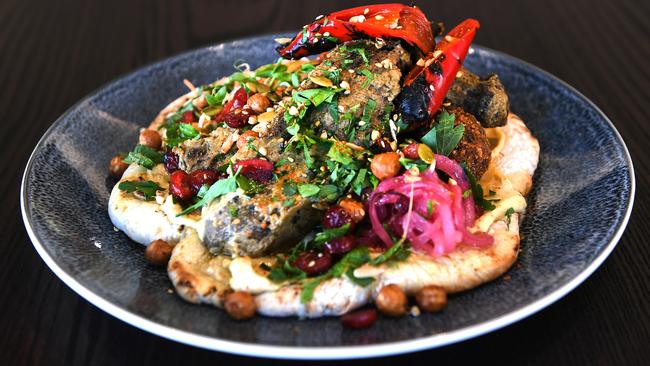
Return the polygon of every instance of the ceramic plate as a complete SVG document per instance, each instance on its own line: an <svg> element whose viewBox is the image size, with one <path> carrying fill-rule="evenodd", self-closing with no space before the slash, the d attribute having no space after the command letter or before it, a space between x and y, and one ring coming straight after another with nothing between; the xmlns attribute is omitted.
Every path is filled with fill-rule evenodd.
<svg viewBox="0 0 650 366"><path fill-rule="evenodd" d="M22 210L25 226L38 253L57 276L81 296L117 318L162 337L205 348L238 354L284 358L319 359L367 357L400 353L436 347L484 334L528 316L556 301L580 284L604 261L619 240L629 217L634 197L634 177L632 163L623 141L612 124L598 108L573 88L538 68L507 55L476 45L465 62L468 68L478 74L497 73L508 90L512 111L522 117L541 144L540 164L534 177L534 187L528 198L529 206L521 227L521 252L517 263L508 273L509 280L500 279L451 298L447 309L441 313L395 319L381 319L370 329L359 331L344 330L336 317L308 321L257 317L247 322L232 321L222 310L186 303L170 291L171 285L164 270L146 265L143 248L115 230L107 214L107 203L114 180L107 178L107 163L118 151L130 151L137 140L138 130L149 123L162 107L186 91L181 81L186 78L198 85L232 73L234 61L243 60L255 67L276 60L274 35L240 40L188 52L145 67L107 85L80 101L56 121L37 144L25 170L21 193Z"/></svg>

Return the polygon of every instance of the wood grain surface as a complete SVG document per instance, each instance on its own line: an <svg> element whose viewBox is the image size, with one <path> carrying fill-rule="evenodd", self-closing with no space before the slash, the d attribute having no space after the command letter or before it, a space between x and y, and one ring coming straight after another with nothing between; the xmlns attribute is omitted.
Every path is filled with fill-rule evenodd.
<svg viewBox="0 0 650 366"><path fill-rule="evenodd" d="M138 67L182 51L238 37L284 30L295 30L319 14L363 3L358 1L336 1L238 0L220 1L198 0L98 1L64 0L54 1L4 0L0 1L0 122L0 173L0 196L2 200L0 223L0 365L56 365L199 364L304 364L297 362L252 359L193 348L146 333L108 315L74 293L49 270L33 248L25 232L19 209L19 186L23 170L33 146L53 121L75 102L104 83ZM603 266L580 287L552 306L512 326L472 340L439 349L376 360L359 360L348 363L359 365L481 362L518 365L581 364L605 365L650 364L650 246L648 242L650 222L649 168L650 86L650 1L591 1L587 0L501 1L418 1L432 19L440 19L451 25L466 17L476 17L483 24L475 42L526 60L560 77L589 97L610 117L628 145L636 168L637 187L636 202L630 223L618 246Z"/></svg>

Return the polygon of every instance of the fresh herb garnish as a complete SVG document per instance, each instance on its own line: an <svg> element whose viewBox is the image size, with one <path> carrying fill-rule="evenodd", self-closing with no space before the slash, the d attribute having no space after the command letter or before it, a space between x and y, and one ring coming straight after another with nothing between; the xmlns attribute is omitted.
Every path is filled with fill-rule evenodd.
<svg viewBox="0 0 650 366"><path fill-rule="evenodd" d="M174 147L180 145L183 141L191 139L197 139L200 137L200 133L193 127L189 124L185 123L178 123L172 122L165 125L166 131L166 135L165 144L169 147Z"/></svg>
<svg viewBox="0 0 650 366"><path fill-rule="evenodd" d="M464 133L464 124L459 124L458 126L454 126L455 115L442 111L438 116L437 123L426 135L422 137L421 141L431 148L435 153L447 156L451 153L458 144L462 138Z"/></svg>
<svg viewBox="0 0 650 366"><path fill-rule="evenodd" d="M313 196L319 193L320 189L318 185L312 184L300 184L298 187L298 191L302 197L306 198L309 197Z"/></svg>
<svg viewBox="0 0 650 366"><path fill-rule="evenodd" d="M381 254L370 261L370 265L379 265L387 262L393 260L398 261L402 261L406 259L410 256L411 252L403 245L403 241L399 241L392 246Z"/></svg>
<svg viewBox="0 0 650 366"><path fill-rule="evenodd" d="M465 162L460 164L468 178L471 187L472 195L476 204L480 207L487 211L491 211L495 209L495 205L490 202L484 198L482 186L478 182L476 178L473 174L468 168Z"/></svg>
<svg viewBox="0 0 650 366"><path fill-rule="evenodd" d="M211 92L213 93L207 93L205 96L206 100L210 106L220 105L224 103L223 102L228 92L226 86L222 86L218 89L216 88Z"/></svg>
<svg viewBox="0 0 650 366"><path fill-rule="evenodd" d="M364 69L359 72L365 76L365 78L361 85L362 88L368 88L372 82L374 78L374 74L370 71L366 69Z"/></svg>
<svg viewBox="0 0 650 366"><path fill-rule="evenodd" d="M130 151L127 156L124 160L124 162L130 164L135 163L143 167L148 169L152 169L157 164L162 163L163 159L163 154L145 145L138 144L131 153Z"/></svg>
<svg viewBox="0 0 650 366"><path fill-rule="evenodd" d="M339 237L341 237L347 234L349 230L350 224L346 224L338 228L325 229L321 232L317 233L314 238L313 241L316 246L320 246L325 243Z"/></svg>
<svg viewBox="0 0 650 366"><path fill-rule="evenodd" d="M121 190L131 193L137 191L141 193L145 198L147 200L152 200L155 196L155 192L163 189L154 182L150 180L145 181L124 181L119 183L118 188Z"/></svg>
<svg viewBox="0 0 650 366"><path fill-rule="evenodd" d="M507 209L505 213L506 221L508 230L509 230L509 226L511 222L511 217L515 212L514 208L511 207Z"/></svg>
<svg viewBox="0 0 650 366"><path fill-rule="evenodd" d="M189 213L209 203L215 199L221 196L231 192L235 192L237 188L237 178L241 170L241 166L236 173L232 176L228 178L220 180L211 185L209 189L205 193L203 197L197 202L184 210L176 216L181 216Z"/></svg>

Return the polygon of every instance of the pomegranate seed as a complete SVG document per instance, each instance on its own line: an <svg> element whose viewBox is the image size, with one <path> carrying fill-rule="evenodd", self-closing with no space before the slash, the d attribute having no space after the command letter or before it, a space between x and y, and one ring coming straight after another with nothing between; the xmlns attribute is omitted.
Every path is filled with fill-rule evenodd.
<svg viewBox="0 0 650 366"><path fill-rule="evenodd" d="M189 201L193 197L195 193L192 187L191 182L190 176L185 172L181 170L177 170L171 174L170 178L170 182L169 189L172 195L177 199L181 201Z"/></svg>
<svg viewBox="0 0 650 366"><path fill-rule="evenodd" d="M246 125L248 121L249 115L238 113L231 112L224 115L223 115L222 119L229 127L234 128L240 128L246 126Z"/></svg>
<svg viewBox="0 0 650 366"><path fill-rule="evenodd" d="M234 164L233 171L237 172L241 166L240 174L255 181L259 183L265 183L270 181L273 177L274 167L272 163L266 160L257 158L253 158L251 159L241 160Z"/></svg>
<svg viewBox="0 0 650 366"><path fill-rule="evenodd" d="M377 318L377 313L376 309L371 308L369 309L360 310L350 313L346 314L341 317L342 324L347 328L356 329L368 328L374 324Z"/></svg>
<svg viewBox="0 0 650 366"><path fill-rule="evenodd" d="M208 169L200 169L195 171L190 174L190 183L196 195L203 185L207 184L211 185L219 179L219 175L216 171Z"/></svg>
<svg viewBox="0 0 650 366"><path fill-rule="evenodd" d="M322 224L327 229L338 228L346 224L350 224L350 230L354 224L352 218L348 212L344 208L339 205L333 205L326 211L323 217Z"/></svg>
<svg viewBox="0 0 650 366"><path fill-rule="evenodd" d="M344 254L352 250L356 245L356 241L354 236L347 235L349 236L345 236L333 239L331 241L324 243L325 252L333 255Z"/></svg>
<svg viewBox="0 0 650 366"><path fill-rule="evenodd" d="M166 170L170 174L179 169L178 165L179 163L179 159L178 155L170 150L171 151L168 151L164 154L163 159L164 166Z"/></svg>
<svg viewBox="0 0 650 366"><path fill-rule="evenodd" d="M415 159L413 160L419 159L418 148L418 144L416 143L412 143L405 147L404 147L402 151L405 157L409 159Z"/></svg>
<svg viewBox="0 0 650 366"><path fill-rule="evenodd" d="M326 271L331 267L332 263L332 258L330 254L318 252L312 250L301 253L292 264L294 266L300 269L305 272L310 276L316 275L322 273Z"/></svg>
<svg viewBox="0 0 650 366"><path fill-rule="evenodd" d="M193 111L188 111L184 112L181 119L181 123L188 123L196 122L195 117Z"/></svg>

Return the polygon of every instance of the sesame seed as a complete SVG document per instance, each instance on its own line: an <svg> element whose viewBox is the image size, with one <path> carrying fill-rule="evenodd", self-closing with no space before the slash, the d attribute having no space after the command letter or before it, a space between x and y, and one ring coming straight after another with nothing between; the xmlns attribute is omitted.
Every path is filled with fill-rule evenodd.
<svg viewBox="0 0 650 366"><path fill-rule="evenodd" d="M392 117L393 120L396 121L398 120L399 116L396 114L395 113Z"/></svg>
<svg viewBox="0 0 650 366"><path fill-rule="evenodd" d="M348 69L348 72L352 74L354 74L355 70L353 69Z"/></svg>
<svg viewBox="0 0 650 366"><path fill-rule="evenodd" d="M322 140L323 139L327 139L328 137L327 132L325 131L323 131L320 136Z"/></svg>
<svg viewBox="0 0 650 366"><path fill-rule="evenodd" d="M365 8L364 11L364 15L369 13L369 8Z"/></svg>
<svg viewBox="0 0 650 366"><path fill-rule="evenodd" d="M323 18L325 16L321 14L322 15L318 15L315 19L315 20L319 20Z"/></svg>
<svg viewBox="0 0 650 366"><path fill-rule="evenodd" d="M364 121L359 121L358 124L359 126L363 126L367 123Z"/></svg>
<svg viewBox="0 0 650 366"><path fill-rule="evenodd" d="M376 20L380 20L384 19L384 17L380 15L376 15L375 18Z"/></svg>
<svg viewBox="0 0 650 366"><path fill-rule="evenodd" d="M237 225L241 223L241 220L237 218L233 220L232 223L233 225Z"/></svg>
<svg viewBox="0 0 650 366"><path fill-rule="evenodd" d="M325 32L324 31L323 36L328 37L330 36L330 32Z"/></svg>
<svg viewBox="0 0 650 366"><path fill-rule="evenodd" d="M429 86L430 90L435 91L435 89L434 85L430 84Z"/></svg>
<svg viewBox="0 0 650 366"><path fill-rule="evenodd" d="M421 314L421 312L418 306L412 306L409 312L411 316L416 317L420 316Z"/></svg>
<svg viewBox="0 0 650 366"><path fill-rule="evenodd" d="M267 154L267 149L264 147L260 147L258 150L261 155L266 156Z"/></svg>
<svg viewBox="0 0 650 366"><path fill-rule="evenodd" d="M449 35L447 35L443 38L445 38L445 40L449 42L453 42L455 39L455 38Z"/></svg>
<svg viewBox="0 0 650 366"><path fill-rule="evenodd" d="M341 88L348 89L350 88L350 84L346 81L345 80L341 82L340 85Z"/></svg>
<svg viewBox="0 0 650 366"><path fill-rule="evenodd" d="M309 262L307 266L310 267L316 266L315 265L315 261L313 260Z"/></svg>
<svg viewBox="0 0 650 366"><path fill-rule="evenodd" d="M290 157L288 157L287 160L291 162L294 162L296 160L294 158Z"/></svg>
<svg viewBox="0 0 650 366"><path fill-rule="evenodd" d="M463 75L461 71L458 71L456 75L456 79L457 78L463 77L461 76Z"/></svg>
<svg viewBox="0 0 650 366"><path fill-rule="evenodd" d="M295 106L291 106L289 109L289 115L296 116L300 115L298 110Z"/></svg>
<svg viewBox="0 0 650 366"><path fill-rule="evenodd" d="M418 60L416 64L418 66L423 67L425 64L424 60L421 58L419 59Z"/></svg>
<svg viewBox="0 0 650 366"><path fill-rule="evenodd" d="M378 139L379 139L380 135L380 134L377 130L373 130L371 133L371 140L374 141Z"/></svg>

